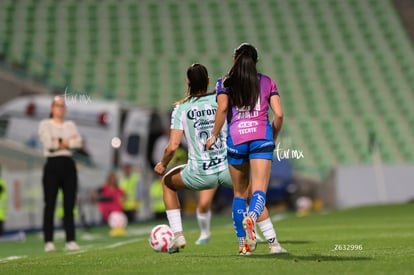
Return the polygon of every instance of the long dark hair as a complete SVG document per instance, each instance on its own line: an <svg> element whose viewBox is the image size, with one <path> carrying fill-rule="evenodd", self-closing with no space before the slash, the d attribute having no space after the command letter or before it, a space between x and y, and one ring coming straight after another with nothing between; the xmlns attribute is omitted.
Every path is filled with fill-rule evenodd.
<svg viewBox="0 0 414 275"><path fill-rule="evenodd" d="M207 93L207 89L209 82L208 72L206 67L204 65L197 63L195 63L190 66L187 70L186 74L189 82L187 89L186 96L185 98L177 102L176 103L176 104L180 104L185 102L187 101L192 97L200 95L205 94Z"/></svg>
<svg viewBox="0 0 414 275"><path fill-rule="evenodd" d="M258 100L260 93L258 74L256 67L258 56L256 48L249 44L244 43L235 49L234 54L234 64L228 73L224 78L223 85L228 91L233 104L235 106L239 108L246 108L252 112Z"/></svg>

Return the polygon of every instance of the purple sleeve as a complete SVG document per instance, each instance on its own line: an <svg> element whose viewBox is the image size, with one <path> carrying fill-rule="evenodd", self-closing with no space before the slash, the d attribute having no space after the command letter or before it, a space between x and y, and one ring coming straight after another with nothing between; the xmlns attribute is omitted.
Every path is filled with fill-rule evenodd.
<svg viewBox="0 0 414 275"><path fill-rule="evenodd" d="M223 82L222 78L219 78L216 83L216 87L215 88L216 90L216 94L217 96L221 94L228 94L228 91L226 90L225 89L222 85L222 80Z"/></svg>
<svg viewBox="0 0 414 275"><path fill-rule="evenodd" d="M270 83L271 81L270 86L270 92L272 96L272 94L279 95L279 92L275 82L273 79L269 79L271 80Z"/></svg>
<svg viewBox="0 0 414 275"><path fill-rule="evenodd" d="M277 95L275 96L280 96L279 93L278 89L274 80L270 78L269 77L270 81L270 86L269 103L271 97Z"/></svg>

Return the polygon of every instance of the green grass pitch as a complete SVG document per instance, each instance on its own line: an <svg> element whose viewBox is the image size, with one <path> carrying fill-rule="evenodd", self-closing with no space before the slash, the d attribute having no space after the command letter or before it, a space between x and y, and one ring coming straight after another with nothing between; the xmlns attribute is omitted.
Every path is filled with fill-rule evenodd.
<svg viewBox="0 0 414 275"><path fill-rule="evenodd" d="M127 226L128 235L123 237L110 237L108 227L91 228L88 232L81 228L77 229L78 241L83 250L73 252L63 251L64 237L62 232L55 232L55 241L58 251L45 254L40 232L28 234L25 242L0 242L0 274L161 274L413 274L414 266L414 203L363 207L322 213L314 213L304 217L298 217L290 213L284 219L274 222L280 242L290 253L282 255L269 255L267 244L259 243L257 249L251 256L239 256L237 243L230 215L213 215L212 224L212 239L208 245L194 245L199 233L196 218L186 218L183 223L187 244L186 248L175 254L153 252L148 244L148 235L152 227L158 223L144 222Z"/></svg>

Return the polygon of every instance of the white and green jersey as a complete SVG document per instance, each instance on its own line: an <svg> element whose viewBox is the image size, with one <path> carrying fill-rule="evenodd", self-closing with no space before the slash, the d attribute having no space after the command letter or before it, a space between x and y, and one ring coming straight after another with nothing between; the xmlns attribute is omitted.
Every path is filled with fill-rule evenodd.
<svg viewBox="0 0 414 275"><path fill-rule="evenodd" d="M187 167L196 174L201 175L210 175L227 169L226 133L225 132L226 126L222 128L216 142L211 150L206 150L206 141L211 135L214 126L215 118L215 114L217 109L216 94L209 94L192 98L185 102L176 106L172 112L171 121L171 129L184 130L184 135L188 144L188 158Z"/></svg>

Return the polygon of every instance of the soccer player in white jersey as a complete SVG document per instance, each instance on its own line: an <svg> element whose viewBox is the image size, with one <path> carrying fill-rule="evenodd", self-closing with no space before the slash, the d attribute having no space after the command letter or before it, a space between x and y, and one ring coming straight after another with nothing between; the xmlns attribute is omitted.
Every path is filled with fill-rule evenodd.
<svg viewBox="0 0 414 275"><path fill-rule="evenodd" d="M161 175L165 173L168 165L179 146L183 135L186 137L188 148L188 160L187 164L178 166L170 170L163 178L163 196L168 220L171 228L174 233L174 239L169 248L169 252L176 252L185 246L186 242L182 232L182 226L180 208L176 192L180 189L187 189L200 191L200 200L207 200L210 206L216 187L220 184L232 188L231 179L227 169L225 141L223 138L221 147L217 146L215 150L209 151L205 149L205 142L214 124L214 119L216 107L215 95L206 93L209 82L207 69L202 64L194 64L187 69L187 96L183 99L177 102L171 117L171 126L169 142L165 149L162 159L154 168L155 172ZM207 215L209 213L200 213Z"/></svg>
<svg viewBox="0 0 414 275"><path fill-rule="evenodd" d="M225 129L221 130L211 151L206 149L206 140L211 134L214 124L215 113L217 106L215 94L206 93L209 82L208 72L205 66L198 64L193 64L187 70L187 96L176 104L171 117L171 127L169 142L165 149L162 159L154 168L155 172L163 176L162 182L163 186L163 196L167 217L171 228L174 234L174 238L168 249L170 253L178 252L180 248L184 248L186 244L182 226L180 207L176 190L185 189L200 191L200 200L207 201L211 205L215 190L219 184L232 188L231 178L228 171L226 149L226 136ZM188 145L188 160L187 164L175 167L165 174L168 166L180 144L184 134ZM269 217L260 217L264 224L258 224L266 238L276 240L274 229ZM271 253L285 252L280 246L270 249ZM265 215L269 215L266 210Z"/></svg>

